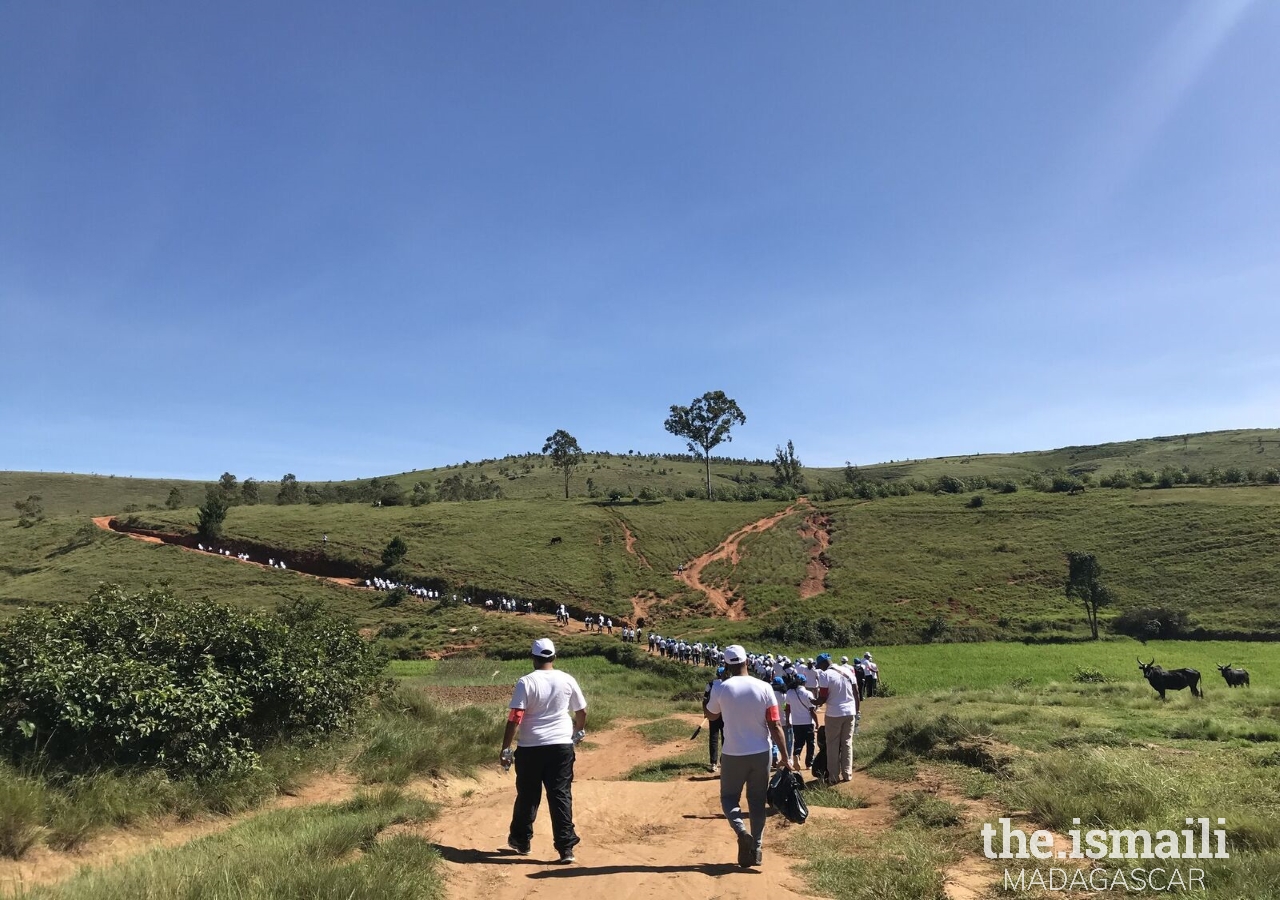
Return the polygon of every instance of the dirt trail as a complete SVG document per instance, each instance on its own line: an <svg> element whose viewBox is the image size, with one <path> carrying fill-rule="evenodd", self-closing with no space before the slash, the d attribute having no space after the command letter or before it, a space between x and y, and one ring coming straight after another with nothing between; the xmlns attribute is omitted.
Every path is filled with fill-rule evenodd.
<svg viewBox="0 0 1280 900"><path fill-rule="evenodd" d="M740 561L739 546L745 537L767 531L796 510L797 506L808 505L808 500L803 499L779 512L752 523L732 533L714 549L694 559L675 575L678 580L705 594L714 606L731 620L742 620L746 615L730 591L703 582L701 575L705 568L714 561L727 559L735 567Z"/></svg>
<svg viewBox="0 0 1280 900"><path fill-rule="evenodd" d="M789 900L812 896L810 890L791 870L797 861L782 852L795 827L776 814L769 817L763 866L746 871L736 867L734 842L720 811L718 777L703 774L663 783L622 781L633 767L676 755L692 747L705 748L704 736L692 744L685 738L654 745L637 738L633 720L618 720L607 730L590 734L575 769L574 816L582 840L576 866L555 865L547 813L539 813L531 855L518 857L504 850L514 791L513 776L484 767L475 778L413 781L407 788L445 805L442 816L420 826L397 826L397 831L418 832L435 844L445 862L448 897L458 900L516 900L539 896L561 900L638 900L669 893L690 897L764 896ZM246 815L122 830L95 839L79 852L65 854L38 848L21 861L0 861L0 897L68 878L82 867L108 866L156 848L173 847L225 829L274 809L345 801L359 787L349 774L327 774L311 780L303 789ZM914 786L875 780L858 771L852 785L839 787L861 795L868 805L858 810L811 807L810 823L834 823L849 833L874 834L886 830L895 820L891 799L903 789L923 789L954 800L956 792L935 776L922 774ZM989 862L970 853L946 871L946 890L949 900L969 900L990 895L998 876ZM972 821L997 814L980 802L966 801L967 814ZM692 730L699 721L695 714L674 715Z"/></svg>
<svg viewBox="0 0 1280 900"><path fill-rule="evenodd" d="M132 539L147 543L158 544L166 544L164 540L154 535L140 534L127 530L112 528L114 516L102 516L92 518L93 523L101 529L123 534ZM358 588L362 590L372 590L365 587L362 581L357 578L315 575L295 569L284 570L295 574L313 578L348 587ZM185 551L208 556L217 556L231 561L264 569L271 568L266 564L252 560L243 560L236 556L223 556L172 542L171 546L176 546Z"/></svg>
<svg viewBox="0 0 1280 900"><path fill-rule="evenodd" d="M636 557L641 565L645 568L651 568L650 564L643 554L636 549L636 540L634 535L627 524L623 519L619 518L618 522L623 530L626 550L629 554Z"/></svg>
<svg viewBox="0 0 1280 900"><path fill-rule="evenodd" d="M800 599L808 599L825 591L825 577L830 565L825 554L831 543L829 516L815 511L806 517L800 529L801 536L812 543L809 548L809 559L805 578L800 587Z"/></svg>

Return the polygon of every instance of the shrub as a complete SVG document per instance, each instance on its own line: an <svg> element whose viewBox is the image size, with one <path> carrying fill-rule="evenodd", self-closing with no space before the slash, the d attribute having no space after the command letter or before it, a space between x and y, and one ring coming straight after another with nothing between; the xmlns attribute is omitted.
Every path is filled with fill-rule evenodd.
<svg viewBox="0 0 1280 900"><path fill-rule="evenodd" d="M1084 666L1077 666L1071 678L1074 683L1095 684L1109 683L1111 679L1097 668Z"/></svg>
<svg viewBox="0 0 1280 900"><path fill-rule="evenodd" d="M1005 494L1017 493L1018 487L1017 483L1011 480L1007 480L992 486L998 493Z"/></svg>
<svg viewBox="0 0 1280 900"><path fill-rule="evenodd" d="M935 485L935 491L954 494L963 492L967 489L963 480L955 476L949 475L945 475L938 478Z"/></svg>
<svg viewBox="0 0 1280 900"><path fill-rule="evenodd" d="M1280 470L1273 468L1268 468L1263 474L1262 480L1269 484L1280 484Z"/></svg>
<svg viewBox="0 0 1280 900"><path fill-rule="evenodd" d="M228 503L225 496L218 488L212 486L207 490L205 502L198 508L198 532L201 537L207 540L213 540L220 537L228 509Z"/></svg>
<svg viewBox="0 0 1280 900"><path fill-rule="evenodd" d="M396 535L387 545L382 552L381 559L383 565L385 569L391 569L397 566L403 561L407 554L408 548L402 538Z"/></svg>
<svg viewBox="0 0 1280 900"><path fill-rule="evenodd" d="M968 500L967 507L970 508L981 508L984 504L984 499L982 494L976 494Z"/></svg>
<svg viewBox="0 0 1280 900"><path fill-rule="evenodd" d="M315 603L299 603L272 614L246 611L208 601L182 602L160 589L132 595L115 586L103 585L85 605L27 614L0 632L0 751L19 761L34 759L71 769L89 765L144 765L205 776L242 772L255 767L259 749L274 739L315 736L347 727L381 683L381 660L350 626L329 620Z"/></svg>
<svg viewBox="0 0 1280 900"><path fill-rule="evenodd" d="M1050 492L1059 493L1077 493L1084 490L1085 485L1079 478L1068 475L1055 475L1052 479L1050 487Z"/></svg>
<svg viewBox="0 0 1280 900"><path fill-rule="evenodd" d="M1110 628L1114 632L1143 640L1158 639L1175 639L1183 636L1190 630L1192 623L1189 615L1186 611L1160 607L1145 607L1126 611L1112 620Z"/></svg>

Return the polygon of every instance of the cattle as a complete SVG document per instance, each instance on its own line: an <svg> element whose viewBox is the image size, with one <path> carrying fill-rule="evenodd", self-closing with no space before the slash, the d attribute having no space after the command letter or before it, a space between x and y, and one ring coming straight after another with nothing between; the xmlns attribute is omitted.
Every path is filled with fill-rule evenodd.
<svg viewBox="0 0 1280 900"><path fill-rule="evenodd" d="M1162 700L1167 699L1165 695L1167 690L1181 690L1189 687L1194 697L1203 699L1203 694L1199 687L1201 675L1197 670L1189 668L1183 668L1172 670L1166 670L1156 665L1154 659L1149 663L1143 664L1139 657L1137 661L1140 670L1146 679L1157 692Z"/></svg>
<svg viewBox="0 0 1280 900"><path fill-rule="evenodd" d="M1217 667L1229 687L1244 686L1250 686L1250 678L1249 674L1246 670L1233 668L1230 663L1225 666L1219 664Z"/></svg>
<svg viewBox="0 0 1280 900"><path fill-rule="evenodd" d="M559 536L554 536L549 540L550 545L556 545L562 543L562 538Z"/></svg>

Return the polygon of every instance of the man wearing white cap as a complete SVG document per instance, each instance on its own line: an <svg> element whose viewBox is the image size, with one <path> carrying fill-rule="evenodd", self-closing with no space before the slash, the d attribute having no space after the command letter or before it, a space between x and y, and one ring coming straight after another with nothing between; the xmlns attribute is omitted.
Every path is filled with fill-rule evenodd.
<svg viewBox="0 0 1280 900"><path fill-rule="evenodd" d="M743 868L759 865L762 859L762 840L766 817L766 804L771 762L770 737L779 748L786 746L777 702L771 685L747 674L748 657L742 645L731 645L723 651L728 678L713 686L705 708L709 720L724 720L724 743L721 755L721 802L723 811L738 838L738 865ZM741 799L744 786L747 793L750 829L743 822ZM787 757L782 764L784 768L792 769L792 761Z"/></svg>
<svg viewBox="0 0 1280 900"><path fill-rule="evenodd" d="M517 792L507 845L519 855L530 853L533 830L544 786L551 817L554 843L561 863L575 862L574 848L579 842L572 819L572 786L576 744L585 736L586 702L576 678L554 669L556 650L552 640L543 638L532 643L532 654L535 670L518 681L512 696L501 756L503 766L509 766L514 758ZM518 729L518 747L513 755L510 748Z"/></svg>

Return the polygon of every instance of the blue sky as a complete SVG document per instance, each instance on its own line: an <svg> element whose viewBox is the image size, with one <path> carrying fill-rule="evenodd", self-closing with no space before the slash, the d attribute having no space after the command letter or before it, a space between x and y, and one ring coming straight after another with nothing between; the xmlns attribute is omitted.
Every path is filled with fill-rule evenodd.
<svg viewBox="0 0 1280 900"><path fill-rule="evenodd" d="M790 438L805 463L825 465L972 452L1017 450L1210 429L1280 425L1280 3L1073 2L1067 3L430 3L8 4L0 8L0 467L145 475L326 479L365 476L537 449L552 430L566 427L589 449L683 450L661 427L670 405L722 388L748 415L727 452L762 457Z"/></svg>

